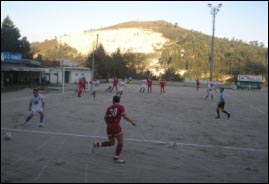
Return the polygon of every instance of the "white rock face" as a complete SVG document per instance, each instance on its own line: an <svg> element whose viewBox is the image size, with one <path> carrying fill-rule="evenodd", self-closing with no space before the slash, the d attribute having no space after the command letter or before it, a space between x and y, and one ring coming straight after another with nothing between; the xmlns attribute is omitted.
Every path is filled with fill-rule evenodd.
<svg viewBox="0 0 269 184"><path fill-rule="evenodd" d="M122 28L118 29L100 30L82 32L74 33L64 36L57 38L57 41L62 44L66 44L76 49L84 55L91 53L96 46L97 38L98 33L98 44L102 44L108 55L120 48L121 52L124 53L128 51L132 52L147 53L156 53L155 49L159 49L162 48L163 44L169 40L164 38L161 33L151 31L153 30L139 28Z"/></svg>

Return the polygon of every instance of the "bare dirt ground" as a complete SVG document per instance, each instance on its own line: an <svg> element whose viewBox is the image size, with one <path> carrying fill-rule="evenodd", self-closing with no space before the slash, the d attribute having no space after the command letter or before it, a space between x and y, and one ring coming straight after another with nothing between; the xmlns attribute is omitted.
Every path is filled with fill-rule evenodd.
<svg viewBox="0 0 269 184"><path fill-rule="evenodd" d="M39 116L37 115L26 125L20 127L15 124L23 123L28 113L28 106L32 93L32 89L25 89L21 91L1 94L1 182L22 183L58 182L75 183L91 182L95 183L102 182L114 182L118 183L133 182L156 182L160 183L173 182L181 183L186 182L197 182L201 183L208 182L251 183L268 182L268 88L256 91L225 89L227 100L225 109L232 114L229 120L225 114L221 113L221 119L215 119L219 93L215 93L213 102L210 98L205 101L206 89L202 88L197 92L195 88L191 87L167 86L165 94L160 95L159 86L153 86L153 94L139 94L140 86L135 84L127 85L120 102L126 107L127 115L137 123L136 127L125 121L121 122L124 134L124 144L121 156L126 162L125 164L116 164L112 162L116 146L98 149L93 155L90 148L93 142L106 140L106 126L103 119L106 108L112 104L113 93L104 93L108 84L103 84L98 88L95 102L88 93L83 93L81 98L76 97L73 91L68 91L64 94L39 92L45 97L45 109L44 114L45 128L38 128ZM12 136L11 140L5 140L6 132L11 132Z"/></svg>

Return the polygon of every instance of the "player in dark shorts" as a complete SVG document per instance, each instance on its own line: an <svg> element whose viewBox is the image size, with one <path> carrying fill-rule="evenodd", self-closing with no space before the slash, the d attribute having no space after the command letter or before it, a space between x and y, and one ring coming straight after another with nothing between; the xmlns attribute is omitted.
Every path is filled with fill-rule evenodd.
<svg viewBox="0 0 269 184"><path fill-rule="evenodd" d="M218 114L216 118L219 119L220 117L219 109L221 109L222 112L226 114L227 114L228 118L229 119L231 115L231 114L224 110L225 102L225 97L226 99L224 92L223 93L224 89L222 86L220 89L220 96L217 109L217 114Z"/></svg>

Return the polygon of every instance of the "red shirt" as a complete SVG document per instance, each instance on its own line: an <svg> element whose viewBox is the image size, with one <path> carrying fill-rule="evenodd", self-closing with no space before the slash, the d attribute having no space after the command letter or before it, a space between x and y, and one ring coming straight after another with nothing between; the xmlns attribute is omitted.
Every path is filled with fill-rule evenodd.
<svg viewBox="0 0 269 184"><path fill-rule="evenodd" d="M118 82L118 78L114 78L114 82L113 85L116 86L117 86Z"/></svg>
<svg viewBox="0 0 269 184"><path fill-rule="evenodd" d="M78 84L79 85L79 89L85 88L85 84L83 80L80 80Z"/></svg>
<svg viewBox="0 0 269 184"><path fill-rule="evenodd" d="M152 80L147 80L148 86L152 86Z"/></svg>
<svg viewBox="0 0 269 184"><path fill-rule="evenodd" d="M106 118L107 124L108 126L117 124L118 126L120 123L121 117L125 115L126 115L125 108L124 106L118 103L116 103L112 105L107 109L105 116L105 120Z"/></svg>
<svg viewBox="0 0 269 184"><path fill-rule="evenodd" d="M161 81L160 84L160 85L163 89L165 85L165 81Z"/></svg>

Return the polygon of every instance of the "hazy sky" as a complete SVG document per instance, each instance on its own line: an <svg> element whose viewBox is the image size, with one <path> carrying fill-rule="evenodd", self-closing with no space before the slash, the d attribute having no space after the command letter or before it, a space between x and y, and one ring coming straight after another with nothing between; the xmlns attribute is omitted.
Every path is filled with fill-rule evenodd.
<svg viewBox="0 0 269 184"><path fill-rule="evenodd" d="M256 40L263 43L268 47L268 1L201 1L186 2L182 1L123 1L87 1L61 2L51 1L45 2L35 1L21 1L15 2L1 1L1 22L8 15L19 30L22 36L26 36L29 42L38 41L42 41L73 32L95 29L129 21L147 21L164 20L173 24L177 22L179 26L186 29L198 31L208 35L212 35L212 16L208 7L208 2L215 6L222 2L222 7L216 16L215 35L217 37L232 39L232 38L239 39L245 42Z"/></svg>

